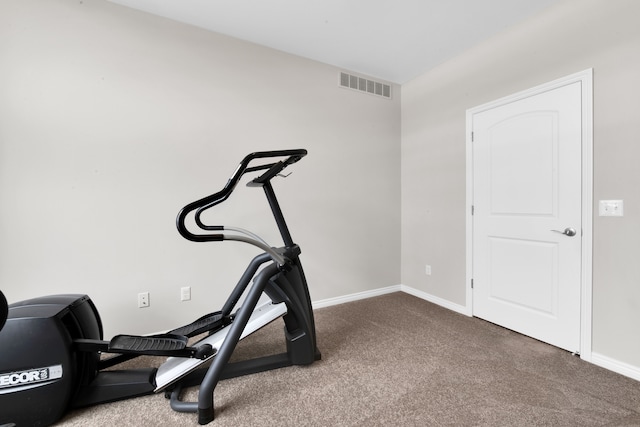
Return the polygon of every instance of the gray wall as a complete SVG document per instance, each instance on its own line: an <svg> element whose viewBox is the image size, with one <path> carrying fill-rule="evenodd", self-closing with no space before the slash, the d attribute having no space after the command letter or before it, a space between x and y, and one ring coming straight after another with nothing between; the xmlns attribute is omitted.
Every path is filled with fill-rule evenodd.
<svg viewBox="0 0 640 427"><path fill-rule="evenodd" d="M221 189L242 157L252 151L303 147L310 155L290 169L291 177L274 182L294 238L301 246L312 297L316 301L399 284L400 260L400 88L394 84L392 100L339 88L339 69L97 0L3 0L0 7L0 285L10 302L49 293L88 293L97 304L103 316L107 337L117 333L146 333L171 328L219 308L251 258L260 251L233 242L198 244L181 239L174 226L175 215L184 204ZM244 183L211 221L251 229L278 245L277 234L260 189L245 189ZM137 309L137 292L151 292L151 307ZM193 300L181 303L179 289L191 285Z"/></svg>
<svg viewBox="0 0 640 427"><path fill-rule="evenodd" d="M588 68L594 69L594 174L593 285L593 354L640 370L640 342L637 331L640 320L640 264L637 260L640 237L640 200L638 166L640 151L637 128L640 121L640 29L637 20L640 15L640 3L635 0L570 0L561 3L538 16L507 31L402 86L402 284L461 306L465 303L465 111L470 108ZM623 218L597 217L598 199L625 199L625 214ZM424 264L432 264L432 276L425 276Z"/></svg>

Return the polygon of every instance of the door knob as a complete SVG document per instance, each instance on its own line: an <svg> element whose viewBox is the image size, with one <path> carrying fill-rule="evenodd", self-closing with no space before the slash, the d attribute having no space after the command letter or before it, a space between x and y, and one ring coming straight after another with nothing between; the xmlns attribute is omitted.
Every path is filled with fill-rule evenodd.
<svg viewBox="0 0 640 427"><path fill-rule="evenodd" d="M573 228L569 228L569 227L564 230L565 231L555 230L551 230L551 231L566 235L567 236L571 237L576 235L577 233L575 229Z"/></svg>

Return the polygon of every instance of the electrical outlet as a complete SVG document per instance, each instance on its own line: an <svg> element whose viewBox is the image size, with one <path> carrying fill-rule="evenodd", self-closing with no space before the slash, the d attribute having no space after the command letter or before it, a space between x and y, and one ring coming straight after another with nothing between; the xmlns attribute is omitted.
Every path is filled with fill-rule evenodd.
<svg viewBox="0 0 640 427"><path fill-rule="evenodd" d="M599 200L599 216L624 216L624 209L623 200Z"/></svg>
<svg viewBox="0 0 640 427"><path fill-rule="evenodd" d="M138 294L138 307L140 308L149 307L150 303L149 292L142 292Z"/></svg>
<svg viewBox="0 0 640 427"><path fill-rule="evenodd" d="M181 301L189 301L191 298L191 288L188 286L186 286L181 288Z"/></svg>
<svg viewBox="0 0 640 427"><path fill-rule="evenodd" d="M430 265L426 265L425 268L425 273L426 275L430 275L432 274L431 267Z"/></svg>

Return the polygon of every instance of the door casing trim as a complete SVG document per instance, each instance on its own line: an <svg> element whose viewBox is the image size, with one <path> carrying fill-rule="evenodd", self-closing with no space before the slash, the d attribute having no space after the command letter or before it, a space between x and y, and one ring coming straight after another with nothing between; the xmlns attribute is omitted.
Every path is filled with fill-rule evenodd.
<svg viewBox="0 0 640 427"><path fill-rule="evenodd" d="M581 292L580 357L585 360L591 362L592 356L592 253L593 231L593 69L590 68L490 102L466 110L466 271L466 293L465 314L473 317L473 291L472 287L473 273L473 217L472 213L473 195L473 149L472 145L473 115L487 110L549 91L576 82L581 82L582 110L582 220Z"/></svg>

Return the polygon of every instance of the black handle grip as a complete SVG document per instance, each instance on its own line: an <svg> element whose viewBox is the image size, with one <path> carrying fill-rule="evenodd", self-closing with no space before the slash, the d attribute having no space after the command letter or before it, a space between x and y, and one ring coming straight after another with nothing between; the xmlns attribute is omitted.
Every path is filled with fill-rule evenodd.
<svg viewBox="0 0 640 427"><path fill-rule="evenodd" d="M3 293L0 290L0 330L3 328L6 321L8 317L8 303Z"/></svg>

